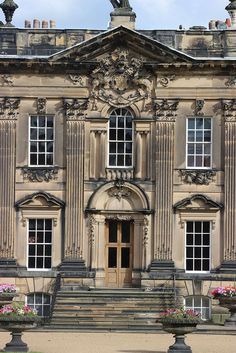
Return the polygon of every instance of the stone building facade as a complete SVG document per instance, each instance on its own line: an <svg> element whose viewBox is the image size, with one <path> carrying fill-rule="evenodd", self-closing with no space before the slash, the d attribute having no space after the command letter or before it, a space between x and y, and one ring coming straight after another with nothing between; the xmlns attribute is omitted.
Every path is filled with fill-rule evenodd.
<svg viewBox="0 0 236 353"><path fill-rule="evenodd" d="M109 30L20 29L3 26L0 30L0 92L0 282L15 282L23 299L41 292L41 296L53 295L57 276L75 279L80 285L95 288L153 288L164 285L176 286L180 300L186 299L187 306L200 306L205 313L209 311L211 290L220 285L234 284L236 276L236 98L236 33L234 29L209 31L204 29L136 31L134 13L124 14L116 10L112 14L112 19ZM213 306L213 313L219 310Z"/></svg>

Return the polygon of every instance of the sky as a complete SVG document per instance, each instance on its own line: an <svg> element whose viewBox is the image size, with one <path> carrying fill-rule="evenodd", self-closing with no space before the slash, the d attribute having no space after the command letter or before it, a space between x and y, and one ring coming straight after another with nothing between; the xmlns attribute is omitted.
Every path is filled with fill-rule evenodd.
<svg viewBox="0 0 236 353"><path fill-rule="evenodd" d="M181 25L187 29L192 26L197 25L203 25L207 27L210 19L219 19L224 20L229 15L224 8L229 4L229 0L130 0L130 3L137 15L137 20L136 29L176 29ZM24 27L24 20L28 19L32 21L35 18L42 20L48 20L52 19L56 21L57 28L77 28L100 29L107 29L108 23L112 7L109 0L14 0L19 6L15 13L13 20L13 24L17 27ZM1 19L3 22L3 13Z"/></svg>

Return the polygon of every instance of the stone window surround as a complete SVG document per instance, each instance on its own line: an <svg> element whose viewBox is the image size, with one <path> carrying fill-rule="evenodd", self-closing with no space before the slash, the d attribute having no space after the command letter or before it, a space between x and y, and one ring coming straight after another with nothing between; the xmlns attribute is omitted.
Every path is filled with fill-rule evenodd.
<svg viewBox="0 0 236 353"><path fill-rule="evenodd" d="M187 221L209 221L211 224L211 238L212 240L218 238L217 236L216 227L216 222L218 225L217 216L217 212L204 210L206 211L196 211L192 212L187 210L185 211L180 211L178 214L179 221L180 227L180 231L179 236L181 237L183 246L184 246L184 249L182 249L182 257L181 255L182 260L182 264L181 268L183 268L185 272L186 273L190 273L185 271L185 235L186 237L185 229L185 225ZM210 258L211 256L210 265L210 269L214 268L213 263L214 261L215 263L215 258L212 258L217 256L216 252L213 249L214 245L216 242L211 241L211 251ZM208 272L195 272L191 271L191 275L192 274L196 273L201 275L201 274L205 275L206 273L210 273L210 271Z"/></svg>
<svg viewBox="0 0 236 353"><path fill-rule="evenodd" d="M28 119L28 166L34 168L50 168L54 167L55 163L55 114L29 114ZM31 117L52 117L53 119L53 158L53 164L49 165L31 165L30 160L30 146L31 140L30 136L31 122ZM45 141L47 140L42 140Z"/></svg>
<svg viewBox="0 0 236 353"><path fill-rule="evenodd" d="M55 244L59 234L57 229L58 227L58 222L60 215L60 209L57 210L49 209L42 210L38 208L39 209L21 209L21 217L22 225L25 229L27 227L27 223L28 219L52 219L53 230L52 249L52 268L50 269L29 269L27 268L27 264L28 258L27 260L28 253L27 249L28 245L27 236L28 236L28 232L24 231L25 236L24 240L25 244L25 255L24 260L25 266L27 269L27 271L34 272L47 272L51 271L54 266L55 268L54 264L55 252L57 252L57 250L55 250ZM58 253L57 256L58 258Z"/></svg>
<svg viewBox="0 0 236 353"><path fill-rule="evenodd" d="M198 116L194 115L196 116L187 116L186 119L186 134L185 151L185 161L186 169L195 170L210 170L212 169L213 161L212 162L213 154L213 130L213 121L214 121L212 116ZM188 126L188 120L193 118L198 119L196 118L208 119L206 118L211 119L211 143L210 141L211 147L211 151L210 155L211 157L210 166L208 167L190 166L188 166ZM193 142L196 143L195 139Z"/></svg>
<svg viewBox="0 0 236 353"><path fill-rule="evenodd" d="M212 234L212 223L211 221L193 220L195 221L190 220L192 221L185 221L185 272L188 273L209 273L211 269L211 258ZM207 232L201 231L201 235L209 234L210 235L209 244L208 243L206 247L202 244L198 246L195 246L195 243L192 247L194 250L197 247L202 249L203 248L209 248L209 257L207 258L209 266L209 270L188 270L186 269L187 265L187 260L190 258L187 258L187 222L195 224L193 223L198 222L202 222L200 223L207 222L209 225L209 233ZM197 259L201 261L201 266L202 268L202 263L204 258L201 256L200 258L196 258L194 254L193 255L192 257L193 261L197 260ZM193 232L194 236L193 238L195 239L195 232Z"/></svg>

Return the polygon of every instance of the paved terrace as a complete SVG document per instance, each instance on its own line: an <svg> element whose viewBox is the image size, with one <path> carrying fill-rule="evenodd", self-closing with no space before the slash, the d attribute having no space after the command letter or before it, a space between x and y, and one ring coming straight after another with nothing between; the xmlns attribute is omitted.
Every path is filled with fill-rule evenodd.
<svg viewBox="0 0 236 353"><path fill-rule="evenodd" d="M81 333L63 332L59 333L49 332L30 332L24 334L24 339L28 344L32 352L53 353L166 353L168 348L173 342L172 335L160 332L156 334L122 333ZM191 345L193 353L235 353L236 341L236 332L227 335L221 334L218 335L213 332L206 334L201 333L189 335L186 341L187 344ZM11 339L9 333L4 332L0 332L0 349L4 347L5 343Z"/></svg>

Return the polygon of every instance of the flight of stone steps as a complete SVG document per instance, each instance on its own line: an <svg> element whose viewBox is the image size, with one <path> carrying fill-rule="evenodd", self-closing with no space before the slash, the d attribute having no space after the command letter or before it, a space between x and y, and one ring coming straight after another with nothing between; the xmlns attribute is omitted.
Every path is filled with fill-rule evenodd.
<svg viewBox="0 0 236 353"><path fill-rule="evenodd" d="M161 326L156 323L156 319L159 313L167 308L174 307L175 303L174 298L174 292L173 288L156 288L155 291L145 291L141 289L102 289L82 290L73 285L72 287L63 287L58 291L55 302L52 318L50 324L45 328L56 330L102 331L136 331L147 332L159 330Z"/></svg>

